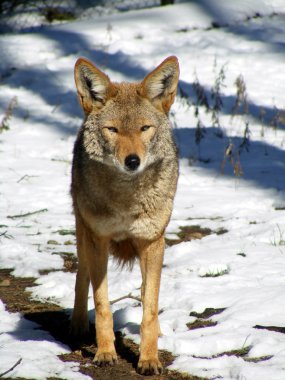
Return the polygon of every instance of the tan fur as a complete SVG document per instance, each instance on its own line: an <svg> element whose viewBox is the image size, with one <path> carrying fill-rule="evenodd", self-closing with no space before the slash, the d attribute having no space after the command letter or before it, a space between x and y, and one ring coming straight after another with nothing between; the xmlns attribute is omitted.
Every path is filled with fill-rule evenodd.
<svg viewBox="0 0 285 380"><path fill-rule="evenodd" d="M112 83L108 77L86 59L80 58L75 65L75 79L80 103L85 113L85 120L75 143L71 187L76 223L77 247L79 262L75 291L75 302L71 326L73 335L84 335L88 330L87 302L89 283L92 283L96 313L96 336L98 348L94 361L98 364L114 364L117 359L114 344L113 322L108 297L107 272L108 255L112 254L119 262L132 264L135 259L139 259L142 276L142 287L143 317L141 327L141 344L138 371L143 374L158 374L161 370L157 349L157 341L160 331L158 319L158 301L161 271L164 251L164 232L171 214L178 176L178 162L176 148L172 137L171 126L167 116L175 96L179 73L177 57L170 57L163 62L140 83ZM127 162L129 158L138 162L134 168Z"/></svg>

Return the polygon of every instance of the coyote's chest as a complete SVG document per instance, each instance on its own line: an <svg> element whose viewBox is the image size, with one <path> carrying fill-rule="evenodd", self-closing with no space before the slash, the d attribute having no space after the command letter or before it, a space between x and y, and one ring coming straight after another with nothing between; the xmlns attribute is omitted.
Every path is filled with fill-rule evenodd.
<svg viewBox="0 0 285 380"><path fill-rule="evenodd" d="M122 197L118 194L115 200L105 197L93 199L93 207L83 202L79 206L83 213L83 217L93 232L98 236L103 236L110 237L112 240L119 241L131 238L151 240L162 234L169 219L172 207L172 199L168 199L152 191L151 193L147 193L143 196L137 197Z"/></svg>
<svg viewBox="0 0 285 380"><path fill-rule="evenodd" d="M105 236L109 236L115 241L120 241L131 238L149 239L156 235L157 229L152 226L149 218L142 217L138 218L131 217L127 217L123 215L115 215L112 217L107 217L101 216L95 219L92 227L95 231L101 235Z"/></svg>

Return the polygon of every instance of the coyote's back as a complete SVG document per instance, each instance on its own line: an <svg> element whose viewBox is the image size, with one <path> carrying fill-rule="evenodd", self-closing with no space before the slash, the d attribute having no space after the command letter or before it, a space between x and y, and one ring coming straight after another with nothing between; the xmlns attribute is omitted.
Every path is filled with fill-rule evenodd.
<svg viewBox="0 0 285 380"><path fill-rule="evenodd" d="M87 305L88 287L91 278L93 287L96 312L96 333L98 349L94 360L99 364L112 363L116 361L112 317L109 306L107 290L107 269L108 253L111 253L123 262L132 262L135 257L139 258L142 275L142 296L144 315L141 327L141 350L138 370L142 373L158 373L162 367L157 356L157 337L159 332L158 315L158 295L164 248L164 232L171 214L178 176L178 160L170 123L167 116L175 97L179 72L177 57L169 57L140 83L112 83L109 78L90 62L85 59L78 59L75 68L75 78L80 102L85 113L85 120L75 143L72 173L72 193L75 215L79 266L76 283L76 293L72 324L72 331L77 335L88 331Z"/></svg>

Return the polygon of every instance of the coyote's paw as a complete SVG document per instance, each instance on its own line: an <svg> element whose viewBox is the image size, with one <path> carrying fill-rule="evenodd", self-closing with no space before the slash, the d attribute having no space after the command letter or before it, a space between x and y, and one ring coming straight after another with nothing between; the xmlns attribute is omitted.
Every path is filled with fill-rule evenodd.
<svg viewBox="0 0 285 380"><path fill-rule="evenodd" d="M101 352L98 350L94 358L94 363L99 366L107 366L112 365L110 366L117 364L118 360L117 357L116 352Z"/></svg>
<svg viewBox="0 0 285 380"><path fill-rule="evenodd" d="M158 359L154 358L155 359L145 360L139 360L137 369L139 374L146 375L157 375L162 374L163 367L162 366L162 365Z"/></svg>

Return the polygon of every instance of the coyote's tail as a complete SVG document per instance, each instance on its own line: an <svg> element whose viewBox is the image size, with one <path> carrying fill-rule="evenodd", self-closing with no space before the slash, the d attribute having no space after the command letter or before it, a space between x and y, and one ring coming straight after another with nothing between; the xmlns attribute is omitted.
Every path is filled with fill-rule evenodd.
<svg viewBox="0 0 285 380"><path fill-rule="evenodd" d="M112 241L111 244L110 248L110 252L117 260L119 265L122 266L128 265L131 270L132 268L135 260L137 256L137 252L130 239L126 239L118 242Z"/></svg>

